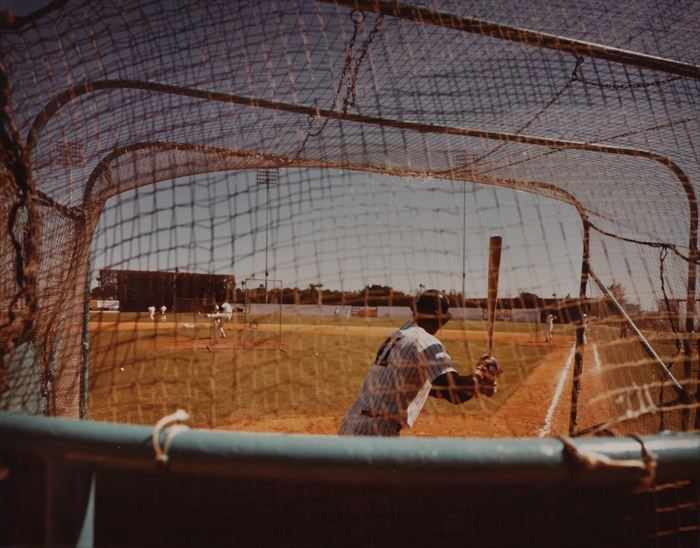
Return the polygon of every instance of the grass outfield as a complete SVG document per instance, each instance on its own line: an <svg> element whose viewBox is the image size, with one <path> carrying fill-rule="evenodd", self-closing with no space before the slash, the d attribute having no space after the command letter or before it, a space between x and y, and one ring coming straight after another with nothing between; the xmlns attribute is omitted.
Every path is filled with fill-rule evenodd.
<svg viewBox="0 0 700 548"><path fill-rule="evenodd" d="M207 428L231 428L244 423L252 428L272 419L322 419L328 422L323 430L334 430L343 414L356 396L368 367L382 341L402 321L381 319L287 318L283 321L281 350L277 338L278 324L261 324L258 330L247 329L237 334L234 325L228 325L229 337L208 351L205 347L209 334L208 322L198 320L194 329L182 327L193 317L175 322L153 322L142 315L104 314L98 322L91 322L91 366L89 380L89 415L91 419L149 425L178 408L186 409L193 416L190 425ZM497 357L505 369L498 394L490 400L474 400L460 407L430 399L422 416L438 415L459 416L496 412L550 350L551 346L535 343L533 325L498 323L497 328ZM477 357L485 351L486 336L483 322L452 322L438 334L461 371L469 372ZM242 348L262 342L271 348Z"/></svg>
<svg viewBox="0 0 700 548"><path fill-rule="evenodd" d="M386 318L344 317L283 314L280 316L261 316L259 321L272 324L293 325L328 325L361 326L369 327L376 326L400 327L407 319L393 318ZM160 320L151 321L148 313L130 312L117 313L111 312L93 312L91 314L91 324L108 326L115 323L136 322L154 325L160 324ZM537 325L527 322L498 322L498 326L502 326L510 333L534 333L538 329L542 338L544 331L544 324ZM486 331L486 322L477 320L461 320L453 319L448 323L446 328L450 330ZM167 322L187 323L195 321L199 323L204 321L202 317L194 313L181 313L175 314L167 313ZM556 324L555 333L574 333L574 325L560 325Z"/></svg>

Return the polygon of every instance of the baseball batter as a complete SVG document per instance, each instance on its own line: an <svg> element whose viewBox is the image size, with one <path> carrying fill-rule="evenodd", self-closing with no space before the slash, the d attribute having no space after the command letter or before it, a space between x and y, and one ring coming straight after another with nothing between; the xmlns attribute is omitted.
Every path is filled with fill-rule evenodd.
<svg viewBox="0 0 700 548"><path fill-rule="evenodd" d="M148 307L148 311L150 316L150 319L153 320L155 319L156 307L152 305Z"/></svg>
<svg viewBox="0 0 700 548"><path fill-rule="evenodd" d="M494 357L486 355L482 356L476 366L473 374L464 376L458 373L443 345L434 335L450 318L447 297L434 289L422 293L416 301L413 320L407 323L389 337L378 350L374 363L370 366L359 395L342 420L338 435L398 436L402 428L413 426L428 397L443 398L454 404L464 403L476 395L482 394L491 397L496 391L496 379L501 371Z"/></svg>

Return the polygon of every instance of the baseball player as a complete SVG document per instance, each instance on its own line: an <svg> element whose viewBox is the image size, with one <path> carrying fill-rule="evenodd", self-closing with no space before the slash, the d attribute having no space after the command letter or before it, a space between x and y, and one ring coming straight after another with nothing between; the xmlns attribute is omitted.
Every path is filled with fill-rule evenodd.
<svg viewBox="0 0 700 548"><path fill-rule="evenodd" d="M150 306L149 306L147 310L148 310L150 317L151 321L155 319L156 307L152 305Z"/></svg>
<svg viewBox="0 0 700 548"><path fill-rule="evenodd" d="M454 404L464 403L477 395L494 396L497 386L496 378L502 372L494 357L485 355L480 358L472 375L460 375L454 367L451 359L442 344L434 335L450 318L446 296L435 289L421 292L414 308L413 320L408 322L384 341L369 369L358 397L346 413L338 430L339 435L397 436L405 426L411 429L429 396L445 399Z"/></svg>
<svg viewBox="0 0 700 548"><path fill-rule="evenodd" d="M166 315L167 307L164 305L160 306L161 320L165 320L167 319Z"/></svg>
<svg viewBox="0 0 700 548"><path fill-rule="evenodd" d="M220 308L218 304L213 304L214 312L206 314L207 318L211 319L215 326L219 335L223 338L227 337L224 327L224 320L227 316L226 312L222 311L224 310L223 304Z"/></svg>
<svg viewBox="0 0 700 548"><path fill-rule="evenodd" d="M554 325L554 317L551 313L546 316L546 330L545 334L546 342L550 343L552 342Z"/></svg>
<svg viewBox="0 0 700 548"><path fill-rule="evenodd" d="M225 301L221 306L221 310L225 317L225 319L230 321L232 317L233 311L233 306L229 303Z"/></svg>
<svg viewBox="0 0 700 548"><path fill-rule="evenodd" d="M583 335L583 343L586 344L587 342L588 316L584 313L582 317Z"/></svg>

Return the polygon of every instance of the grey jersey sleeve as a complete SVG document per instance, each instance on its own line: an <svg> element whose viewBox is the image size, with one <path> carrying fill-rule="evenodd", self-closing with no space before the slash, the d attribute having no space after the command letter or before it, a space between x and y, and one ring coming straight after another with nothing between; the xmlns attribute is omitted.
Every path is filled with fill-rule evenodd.
<svg viewBox="0 0 700 548"><path fill-rule="evenodd" d="M425 380L433 381L440 376L449 371L455 371L451 358L444 347L440 342L435 342L428 346L421 351L422 362L424 362L427 379Z"/></svg>

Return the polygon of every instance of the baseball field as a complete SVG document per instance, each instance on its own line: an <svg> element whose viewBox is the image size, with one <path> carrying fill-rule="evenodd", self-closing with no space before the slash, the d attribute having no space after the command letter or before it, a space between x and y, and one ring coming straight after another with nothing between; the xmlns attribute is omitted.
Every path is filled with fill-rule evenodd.
<svg viewBox="0 0 700 548"><path fill-rule="evenodd" d="M279 321L249 323L232 321L225 324L227 338L213 337L212 324L204 317L170 317L166 320L152 320L146 315L121 313L96 316L91 323L91 364L89 376L89 415L90 419L147 425L180 408L191 413L190 425L203 428L266 432L334 434L347 407L353 402L379 345L403 321L371 318L283 318ZM531 324L499 322L496 328L496 355L504 369L497 394L492 398L479 398L458 406L430 398L414 428L401 435L446 436L521 437L567 432L571 382L561 378L570 362L574 331L559 325L552 344L545 343L543 334ZM483 322L451 322L438 333L461 372L468 373L486 346L486 330Z"/></svg>

